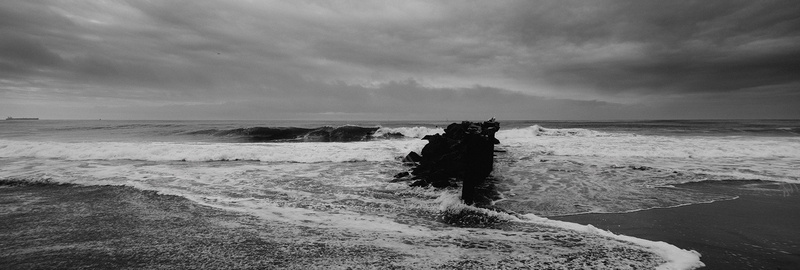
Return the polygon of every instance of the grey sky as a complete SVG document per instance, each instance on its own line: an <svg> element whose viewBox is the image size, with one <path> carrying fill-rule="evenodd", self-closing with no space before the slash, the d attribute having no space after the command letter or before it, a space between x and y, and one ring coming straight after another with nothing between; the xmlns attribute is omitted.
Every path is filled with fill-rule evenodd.
<svg viewBox="0 0 800 270"><path fill-rule="evenodd" d="M800 5L793 1L417 1L289 1L190 0L183 1L0 1L0 115L52 118L187 119L477 119L494 116L503 119L643 119L684 118L800 118Z"/></svg>

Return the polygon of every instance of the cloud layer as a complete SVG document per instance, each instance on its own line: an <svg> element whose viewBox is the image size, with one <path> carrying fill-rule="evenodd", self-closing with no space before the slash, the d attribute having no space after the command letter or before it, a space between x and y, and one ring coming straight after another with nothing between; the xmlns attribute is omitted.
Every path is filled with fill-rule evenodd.
<svg viewBox="0 0 800 270"><path fill-rule="evenodd" d="M800 118L800 45L800 6L790 1L312 1L129 1L68 2L52 1L4 1L0 6L0 113L55 118L196 119L362 118L371 119L487 118L546 119L711 118Z"/></svg>

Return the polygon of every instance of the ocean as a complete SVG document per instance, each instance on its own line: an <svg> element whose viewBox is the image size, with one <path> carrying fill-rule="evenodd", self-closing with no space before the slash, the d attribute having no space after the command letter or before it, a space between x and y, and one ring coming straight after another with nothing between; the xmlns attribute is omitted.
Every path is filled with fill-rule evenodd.
<svg viewBox="0 0 800 270"><path fill-rule="evenodd" d="M587 213L629 213L710 203L738 199L733 192L713 192L716 184L763 182L772 184L785 196L796 196L800 182L800 120L681 120L647 121L500 121L493 176L502 198L493 203L504 212L466 206L459 201L460 190L410 187L408 182L392 182L394 174L410 170L399 161L412 150L419 153L426 143L421 137L442 132L450 121L363 121L343 122L321 121L137 121L79 120L0 121L0 180L47 181L85 185L123 185L186 198L196 203L230 211L240 212L289 225L348 232L347 243L393 249L408 255L408 266L433 265L447 260L448 256L473 256L499 264L511 261L520 264L546 262L549 268L567 268L575 259L564 259L564 254L582 254L605 246L604 252L580 263L590 268L599 261L609 268L627 268L635 268L638 258L665 269L690 269L703 266L701 252L668 243L628 236L592 226L557 220L561 217ZM561 244L556 248L541 247L554 238L575 233L574 245ZM481 222L454 222L465 214L484 217ZM796 245L782 252L797 255ZM656 254L650 259L639 251Z"/></svg>

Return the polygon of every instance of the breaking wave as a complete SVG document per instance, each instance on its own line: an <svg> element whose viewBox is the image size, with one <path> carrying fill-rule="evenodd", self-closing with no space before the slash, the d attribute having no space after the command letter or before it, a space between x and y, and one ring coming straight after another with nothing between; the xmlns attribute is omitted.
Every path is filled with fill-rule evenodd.
<svg viewBox="0 0 800 270"><path fill-rule="evenodd" d="M373 139L373 135L380 128L374 127L344 126L338 127L332 127L326 126L317 128L281 127L258 127L242 128L218 130L219 129L209 129L183 132L184 135L207 135L215 137L221 137L234 138L246 142L342 142L365 141Z"/></svg>
<svg viewBox="0 0 800 270"><path fill-rule="evenodd" d="M314 128L286 127L257 127L226 129L209 129L189 131L183 132L182 135L204 135L219 138L228 138L235 139L242 142L347 142L366 141L386 139L421 138L425 136L443 132L442 128L414 127L399 127L395 128L383 127L368 127L354 126L346 125L348 126L333 127L329 126Z"/></svg>
<svg viewBox="0 0 800 270"><path fill-rule="evenodd" d="M754 137L706 137L702 136L684 137L654 136L640 136L635 134L621 133L608 133L586 129L547 129L536 125L531 127L507 130L498 132L497 137L502 143L525 153L546 153L550 155L571 156L612 157L632 157L719 158L800 158L800 139L789 137L776 137L772 138Z"/></svg>
<svg viewBox="0 0 800 270"><path fill-rule="evenodd" d="M413 127L404 127L392 128L382 127L377 130L373 136L376 137L386 137L390 138L397 137L418 138L422 138L427 135L432 135L438 133L442 133L445 131L441 128L433 128L418 126Z"/></svg>
<svg viewBox="0 0 800 270"><path fill-rule="evenodd" d="M626 137L635 136L637 135L626 133L608 133L589 129L577 128L563 128L559 129L551 128L545 128L539 125L535 125L525 128L518 128L506 130L500 130L497 136L502 140L502 138L512 139L519 138L542 137Z"/></svg>
<svg viewBox="0 0 800 270"><path fill-rule="evenodd" d="M28 157L73 160L136 160L159 161L241 161L284 162L312 163L319 162L387 161L391 161L411 151L418 150L426 142L419 140L386 140L378 143L364 142L338 143L269 143L247 144L213 143L116 142L85 142L75 143L18 141L0 140L0 157Z"/></svg>

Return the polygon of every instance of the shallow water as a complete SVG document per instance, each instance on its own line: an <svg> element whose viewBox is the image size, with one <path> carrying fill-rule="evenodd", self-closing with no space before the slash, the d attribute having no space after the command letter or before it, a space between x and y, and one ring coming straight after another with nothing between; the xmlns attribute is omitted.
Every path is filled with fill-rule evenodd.
<svg viewBox="0 0 800 270"><path fill-rule="evenodd" d="M499 180L497 186L503 198L494 205L519 213L515 216L490 211L485 213L492 228L465 228L448 221L448 213L457 213L466 207L457 200L459 191L408 187L407 183L390 183L394 174L408 170L397 160L411 151L420 151L427 141L419 139L425 135L440 132L447 123L423 122L368 123L173 121L35 121L0 124L0 179L50 179L54 181L90 185L125 185L182 196L206 205L252 214L267 219L303 226L356 231L365 235L380 234L385 242L379 245L422 253L431 251L461 253L466 249L443 238L476 237L493 245L504 243L514 250L526 250L542 239L517 239L532 223L584 231L591 228L552 221L539 217L590 212L625 212L730 199L726 194L691 192L670 187L677 184L710 180L734 180L759 179L800 184L800 173L793 167L800 162L800 135L796 134L798 121L697 123L693 122L544 122L540 125L529 121L501 123L498 148L507 151L496 154L494 176ZM291 127L313 130L336 128L350 125L376 130L374 134L350 134L361 139L345 142L319 142L307 140L309 134L289 134L270 141L275 131ZM403 244L409 237L422 237L427 244ZM672 252L667 254L691 257L691 253ZM498 224L512 224L498 230ZM467 207L471 211L486 211Z"/></svg>
<svg viewBox="0 0 800 270"><path fill-rule="evenodd" d="M600 228L610 229L615 232L653 240L665 241L686 248L690 248L701 252L707 269L796 269L800 264L800 237L796 232L797 225L800 221L800 185L779 182L759 181L704 181L678 185L673 188L689 192L723 194L727 196L735 196L735 199L705 204L697 204L680 207L656 209L627 213L601 214L583 214L555 217L555 219L583 224L592 224Z"/></svg>

